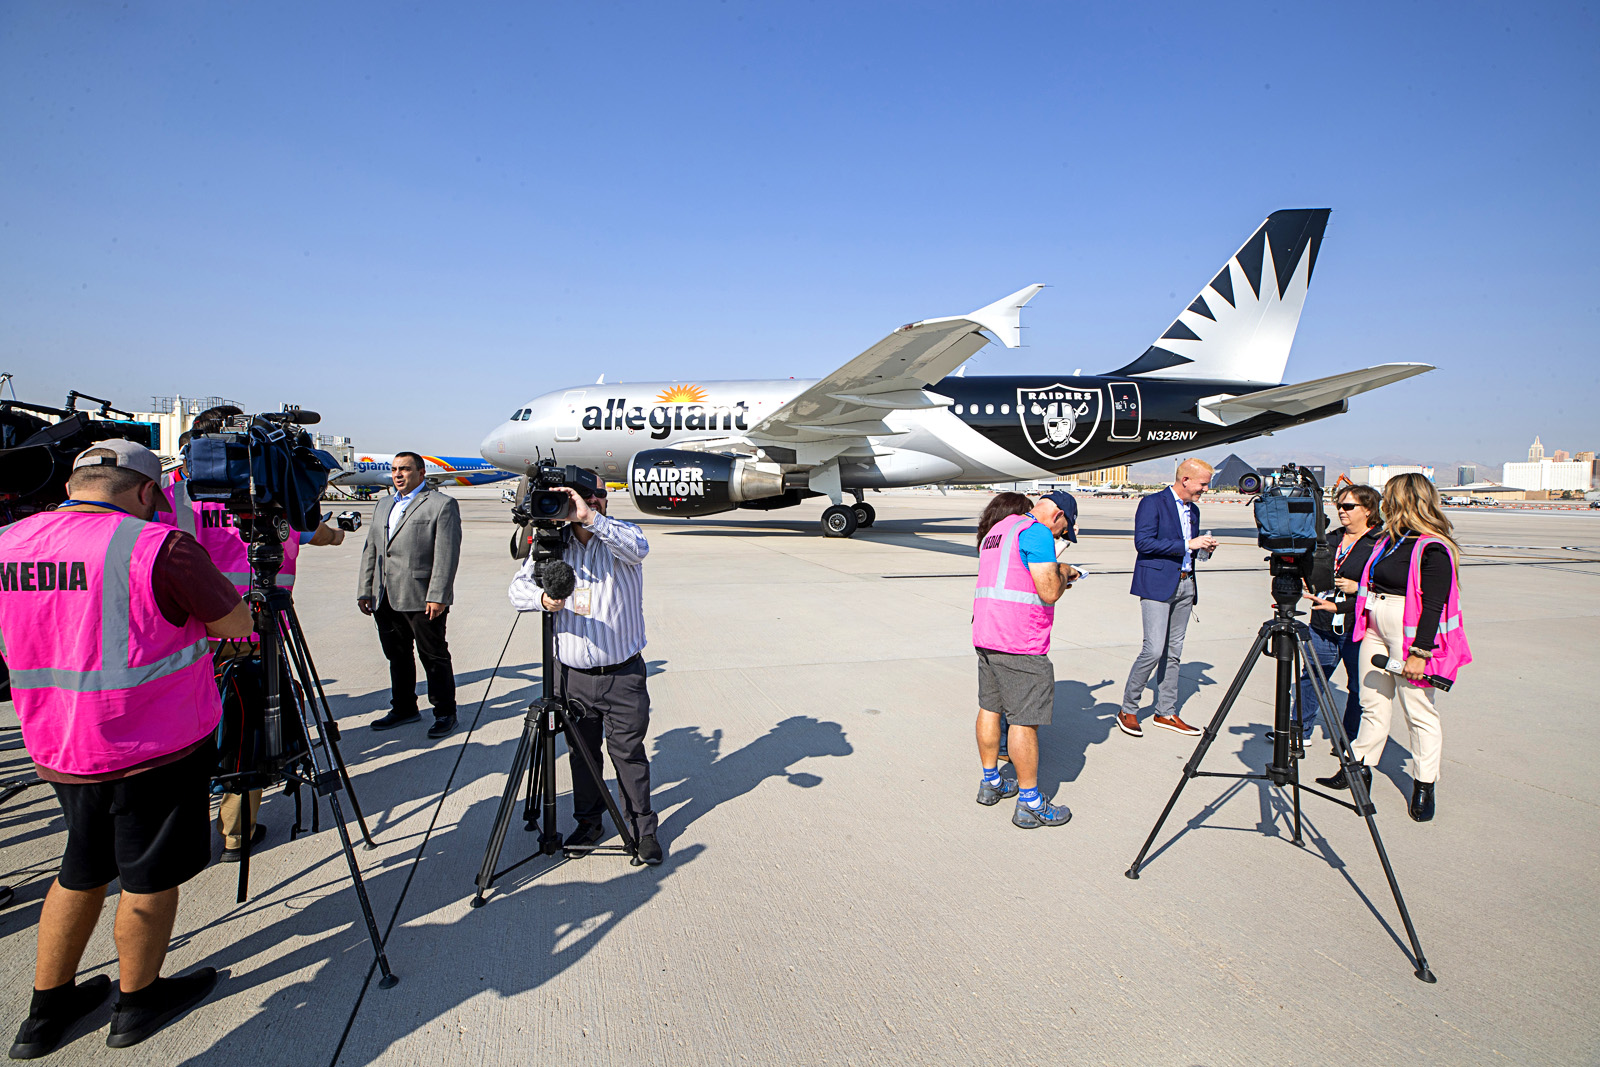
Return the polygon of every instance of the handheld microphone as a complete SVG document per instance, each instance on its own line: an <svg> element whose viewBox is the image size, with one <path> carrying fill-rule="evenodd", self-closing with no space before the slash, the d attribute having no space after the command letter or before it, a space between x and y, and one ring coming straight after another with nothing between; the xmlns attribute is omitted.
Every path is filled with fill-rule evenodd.
<svg viewBox="0 0 1600 1067"><path fill-rule="evenodd" d="M564 600L574 592L576 583L575 573L570 565L561 560L550 560L544 564L542 579L544 592L553 600Z"/></svg>
<svg viewBox="0 0 1600 1067"><path fill-rule="evenodd" d="M1403 666L1392 666L1389 656L1383 654L1377 654L1372 657L1372 665L1396 675L1403 675ZM1449 691L1454 683L1449 680L1435 675L1424 674L1423 679L1433 687L1443 691Z"/></svg>

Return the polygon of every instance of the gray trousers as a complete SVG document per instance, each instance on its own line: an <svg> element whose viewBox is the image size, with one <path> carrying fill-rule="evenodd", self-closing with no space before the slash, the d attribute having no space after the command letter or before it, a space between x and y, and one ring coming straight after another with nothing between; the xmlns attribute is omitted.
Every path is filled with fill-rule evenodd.
<svg viewBox="0 0 1600 1067"><path fill-rule="evenodd" d="M580 703L592 713L577 721L577 730L603 772L602 735L616 773L620 794L619 805L636 837L656 834L658 820L652 808L649 765L645 744L649 723L650 706L644 661L638 659L630 666L614 674L591 675L560 666L556 667L561 683L561 696ZM606 811L600 784L593 780L577 751L568 754L573 782L573 811L578 822L600 822Z"/></svg>
<svg viewBox="0 0 1600 1067"><path fill-rule="evenodd" d="M1169 717L1177 715L1180 659L1187 626L1195 601L1195 584L1192 576L1180 580L1173 597L1166 601L1140 598L1143 629L1143 646L1133 665L1125 687L1122 706L1123 713L1137 714L1144 690L1153 671L1156 679L1157 695L1155 709L1157 715Z"/></svg>

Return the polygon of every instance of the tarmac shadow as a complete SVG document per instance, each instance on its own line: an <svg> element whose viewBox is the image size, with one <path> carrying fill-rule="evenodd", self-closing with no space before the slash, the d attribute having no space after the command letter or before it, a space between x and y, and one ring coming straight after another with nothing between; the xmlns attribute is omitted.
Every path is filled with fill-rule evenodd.
<svg viewBox="0 0 1600 1067"><path fill-rule="evenodd" d="M658 838L669 844L697 819L717 807L748 794L769 778L782 777L799 788L813 788L824 780L814 773L791 771L792 764L814 757L846 757L854 752L840 724L807 716L793 716L774 725L767 733L732 753L721 755L722 730L704 734L699 727L680 727L656 737L651 767L653 781L676 783L666 789L653 789L652 804L657 812L681 805L662 820Z"/></svg>
<svg viewBox="0 0 1600 1067"><path fill-rule="evenodd" d="M1093 685L1074 680L1056 680L1052 724L1039 730L1039 754L1038 783L1042 794L1054 797L1064 783L1075 782L1085 766L1088 748L1104 742L1116 728L1115 717L1121 702L1095 702L1095 692L1115 683L1112 678Z"/></svg>

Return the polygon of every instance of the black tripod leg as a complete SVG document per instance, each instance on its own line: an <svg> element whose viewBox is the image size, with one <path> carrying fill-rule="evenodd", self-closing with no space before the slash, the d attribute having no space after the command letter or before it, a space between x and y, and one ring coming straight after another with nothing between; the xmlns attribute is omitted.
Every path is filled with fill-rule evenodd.
<svg viewBox="0 0 1600 1067"><path fill-rule="evenodd" d="M540 821L539 854L554 855L560 851L562 839L557 827L556 796L556 747L558 704L551 700L541 720L539 735L539 751L537 756L540 778L539 800L541 808Z"/></svg>
<svg viewBox="0 0 1600 1067"><path fill-rule="evenodd" d="M628 852L633 857L634 865L642 864L637 855L637 843L631 827L623 817L607 784L595 757L577 731L575 722L571 718L563 707L559 713L570 749L577 752L602 794L607 808Z"/></svg>
<svg viewBox="0 0 1600 1067"><path fill-rule="evenodd" d="M294 657L302 688L306 693L320 736L326 740L332 761L348 797L366 848L371 851L375 846L338 743L338 731L335 723L296 613L291 600L283 613L290 640L287 644Z"/></svg>
<svg viewBox="0 0 1600 1067"><path fill-rule="evenodd" d="M1349 738L1344 733L1341 717L1331 714L1332 704L1331 689L1317 661L1312 657L1309 661L1313 684L1317 687L1319 701L1330 710L1328 721L1342 767L1349 783L1355 807L1365 820L1407 934L1414 957L1416 978L1428 983L1436 982L1436 978L1429 967L1375 822L1375 807L1372 803L1363 778L1356 770L1356 762Z"/></svg>
<svg viewBox="0 0 1600 1067"><path fill-rule="evenodd" d="M525 717L524 729L518 743L479 874L476 880L477 890L471 904L474 909L484 904L484 894L492 885L507 831L521 791L523 776L528 770L534 737L538 730L539 704L531 705Z"/></svg>
<svg viewBox="0 0 1600 1067"><path fill-rule="evenodd" d="M1268 639L1270 624L1263 626L1222 701L1206 728L1194 752L1184 768L1178 784L1125 876L1135 880L1139 878L1139 871L1151 847L1188 781L1194 776L1207 750L1218 734L1222 723L1242 690L1256 661L1261 655Z"/></svg>

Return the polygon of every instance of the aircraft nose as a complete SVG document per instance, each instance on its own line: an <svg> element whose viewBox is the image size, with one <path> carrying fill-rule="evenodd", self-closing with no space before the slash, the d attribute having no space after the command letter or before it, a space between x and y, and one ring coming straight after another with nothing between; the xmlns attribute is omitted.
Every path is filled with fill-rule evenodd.
<svg viewBox="0 0 1600 1067"><path fill-rule="evenodd" d="M507 457L508 441L512 427L512 422L506 421L499 425L486 436L480 446L480 455L488 462L492 464Z"/></svg>

